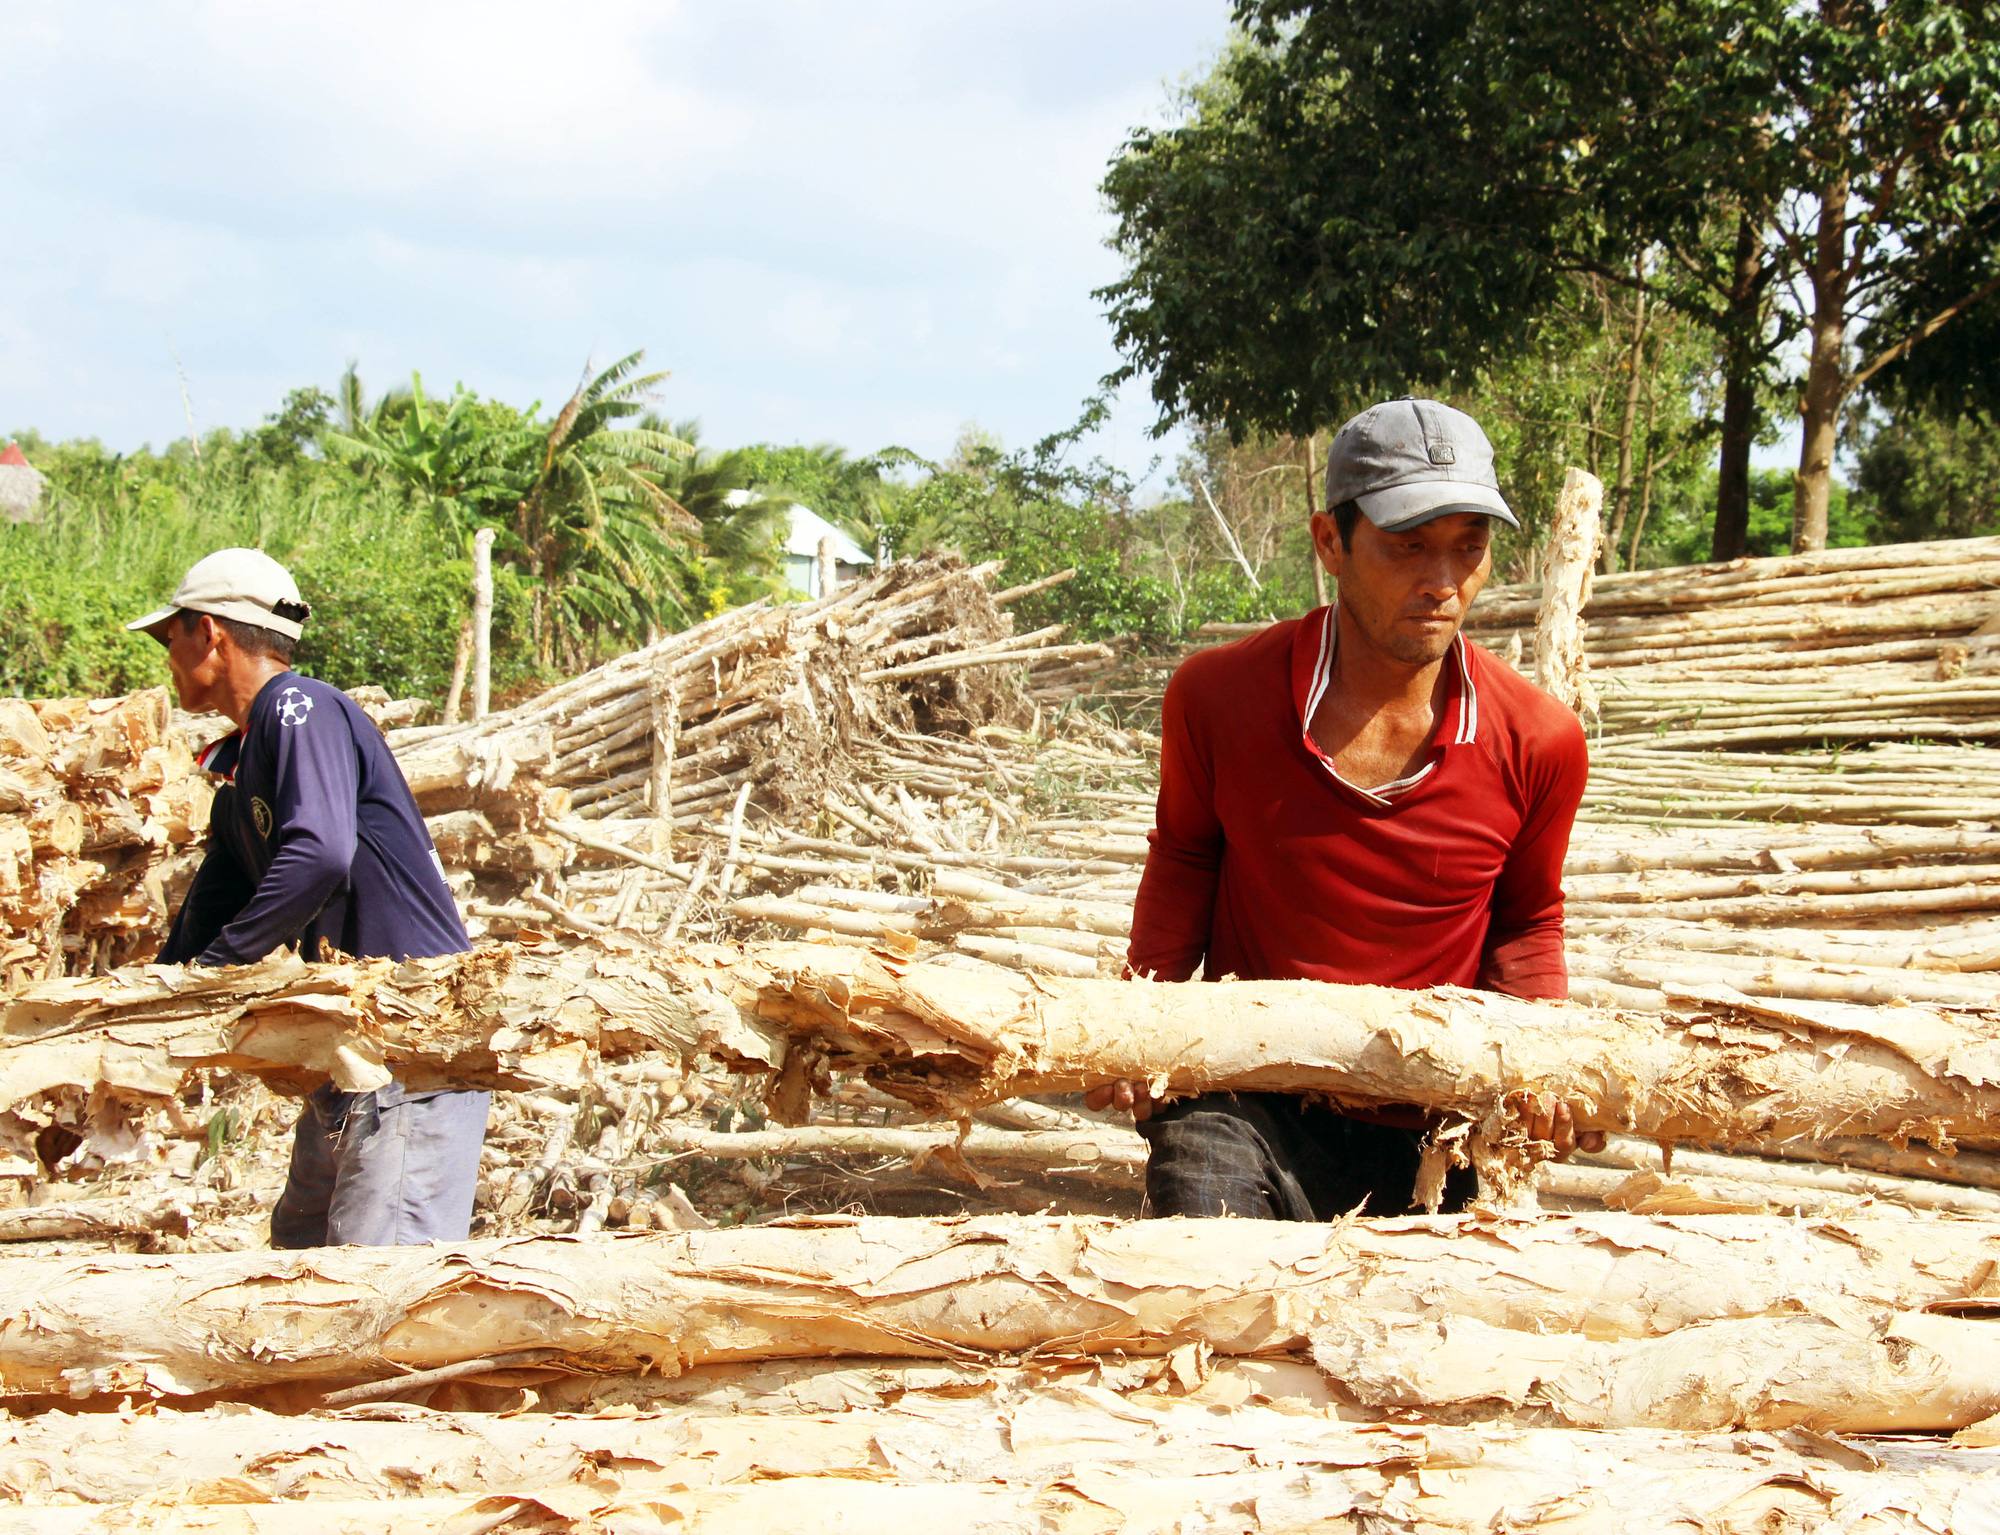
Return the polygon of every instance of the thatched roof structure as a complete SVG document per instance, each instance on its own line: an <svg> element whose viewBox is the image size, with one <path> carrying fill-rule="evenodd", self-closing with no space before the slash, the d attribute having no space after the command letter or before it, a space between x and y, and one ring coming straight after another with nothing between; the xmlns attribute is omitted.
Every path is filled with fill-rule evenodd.
<svg viewBox="0 0 2000 1535"><path fill-rule="evenodd" d="M12 523L39 522L42 515L42 495L47 479L29 464L17 445L9 444L0 454L0 512Z"/></svg>

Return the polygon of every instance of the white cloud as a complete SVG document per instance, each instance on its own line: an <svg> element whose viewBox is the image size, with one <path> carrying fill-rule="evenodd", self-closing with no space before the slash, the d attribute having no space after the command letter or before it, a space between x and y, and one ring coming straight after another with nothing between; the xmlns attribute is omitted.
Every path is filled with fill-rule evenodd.
<svg viewBox="0 0 2000 1535"><path fill-rule="evenodd" d="M1159 115L1166 80L1198 65L1227 26L1225 0L1106 0L1102 4L769 0L600 0L564 11L508 0L479 5L352 0L339 8L277 0L176 0L164 5L25 0L0 21L14 91L0 144L0 197L35 238L0 245L9 313L0 324L0 423L158 443L184 430L165 334L180 348L204 423L250 424L293 385L330 379L351 356L377 388L414 368L523 403L565 392L583 363L645 346L652 364L673 369L668 408L705 417L711 441L832 438L862 451L891 440L939 453L969 418L1019 443L1062 425L1115 359L1091 290L1116 273L1095 184L1129 127Z"/></svg>

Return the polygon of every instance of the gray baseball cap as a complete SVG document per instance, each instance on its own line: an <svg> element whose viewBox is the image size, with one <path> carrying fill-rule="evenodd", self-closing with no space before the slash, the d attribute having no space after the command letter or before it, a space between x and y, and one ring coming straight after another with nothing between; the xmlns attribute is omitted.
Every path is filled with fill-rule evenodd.
<svg viewBox="0 0 2000 1535"><path fill-rule="evenodd" d="M1353 499L1373 525L1386 531L1401 531L1447 515L1469 512L1497 518L1518 529L1520 522L1500 495L1490 442L1472 416L1436 401L1406 397L1377 405L1346 422L1335 435L1329 449L1325 477L1325 502L1329 508Z"/></svg>

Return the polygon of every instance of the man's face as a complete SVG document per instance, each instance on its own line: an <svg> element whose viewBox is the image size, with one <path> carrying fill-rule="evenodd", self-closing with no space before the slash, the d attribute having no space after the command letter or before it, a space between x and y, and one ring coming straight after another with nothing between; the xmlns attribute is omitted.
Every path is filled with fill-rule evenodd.
<svg viewBox="0 0 2000 1535"><path fill-rule="evenodd" d="M1339 606L1373 648L1403 664L1422 667L1442 659L1491 570L1491 520L1483 515L1465 513L1446 515L1406 531L1384 532L1362 516L1354 529L1351 548L1343 549L1333 517L1323 513L1312 518L1316 550L1339 585Z"/></svg>
<svg viewBox="0 0 2000 1535"><path fill-rule="evenodd" d="M162 628L166 646L166 658L181 707L190 712L200 712L214 707L209 696L223 676L224 667L218 644L219 627L206 615L181 611L164 621Z"/></svg>

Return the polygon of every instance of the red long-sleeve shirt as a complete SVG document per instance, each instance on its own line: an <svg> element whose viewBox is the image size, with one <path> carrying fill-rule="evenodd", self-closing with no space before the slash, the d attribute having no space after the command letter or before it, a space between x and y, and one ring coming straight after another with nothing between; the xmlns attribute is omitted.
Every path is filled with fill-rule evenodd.
<svg viewBox="0 0 2000 1535"><path fill-rule="evenodd" d="M1306 724L1331 681L1335 610L1327 608L1185 660L1171 680L1164 702L1161 779L1150 857L1139 889L1129 951L1131 970L1178 982L1202 966L1207 978L1301 978L1415 988L1441 984L1476 986L1524 997L1564 998L1562 864L1589 768L1584 734L1572 712L1460 637L1446 658L1447 695L1428 764L1390 799L1354 788L1310 739Z"/></svg>

